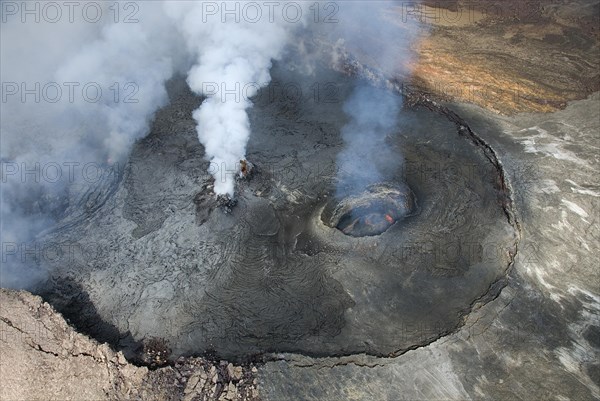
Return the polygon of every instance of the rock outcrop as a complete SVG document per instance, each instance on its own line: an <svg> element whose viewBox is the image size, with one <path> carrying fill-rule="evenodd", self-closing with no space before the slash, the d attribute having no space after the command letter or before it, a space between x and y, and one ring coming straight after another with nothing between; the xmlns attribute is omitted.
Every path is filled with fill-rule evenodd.
<svg viewBox="0 0 600 401"><path fill-rule="evenodd" d="M61 315L39 297L28 292L0 289L0 400L7 400L182 400L242 400L255 401L259 399L255 375L257 368L250 366L235 366L224 361L214 364L203 358L180 358L169 366L154 370L133 365L127 361L121 352L115 352L106 344L102 344L74 330Z"/></svg>

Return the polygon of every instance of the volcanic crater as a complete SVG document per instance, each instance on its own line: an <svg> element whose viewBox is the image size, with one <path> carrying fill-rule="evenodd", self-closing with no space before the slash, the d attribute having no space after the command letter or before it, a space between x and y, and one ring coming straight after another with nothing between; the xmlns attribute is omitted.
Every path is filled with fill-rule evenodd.
<svg viewBox="0 0 600 401"><path fill-rule="evenodd" d="M385 143L404 162L377 182L355 194L337 195L336 155L344 145L339 132L348 119L341 107L357 83L344 74L322 67L317 74L319 80L335 84L339 101L322 103L310 96L294 101L284 97L262 101L259 95L249 113L253 133L246 154L255 167L252 179L238 182L237 204L226 214L216 206L202 146L198 142L191 113L201 101L187 90L183 77L169 82L171 103L157 113L151 133L135 145L123 176L91 190L111 194L103 203L64 222L64 228L46 234L45 242L58 244L71 240L107 250L106 257L92 259L76 252L70 265L56 265L43 295L80 329L135 357L139 342L148 338L163 338L176 356L208 353L233 360L275 352L292 352L317 356L357 354L395 355L426 344L456 329L474 304L496 297L516 253L518 232L505 198L510 197L498 164L483 147L463 132L468 127L427 102L404 107L397 127ZM315 78L307 77L279 62L272 69L273 85L289 81L309 89ZM93 198L84 188L69 196ZM101 323L89 324L93 314Z"/></svg>

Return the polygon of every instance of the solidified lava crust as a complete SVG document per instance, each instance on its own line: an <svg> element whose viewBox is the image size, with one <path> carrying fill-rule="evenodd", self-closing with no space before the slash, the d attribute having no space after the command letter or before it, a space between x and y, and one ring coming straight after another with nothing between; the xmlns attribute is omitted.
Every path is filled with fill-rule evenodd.
<svg viewBox="0 0 600 401"><path fill-rule="evenodd" d="M426 344L458 328L476 302L484 302L498 294L516 252L518 225L512 209L510 189L494 152L472 136L467 124L460 120L468 135L457 135L458 123L436 107L405 107L401 121L385 145L405 161L402 170L387 171L379 186L335 199L329 195L336 192L335 158L341 147L340 132L345 120L342 103L279 102L258 103L249 111L253 134L246 154L262 173L238 185L236 204L229 214L221 213L210 191L211 179L191 114L198 100L185 90L158 114L151 134L136 144L130 158L130 166L111 197L66 230L49 234L43 239L52 245L76 240L83 250L102 248L101 258L75 252L70 264L52 266L53 275L45 291L48 300L77 326L94 337L105 339L131 355L139 342L152 337L164 338L173 355L198 355L208 351L220 357L236 360L263 353L288 352L317 356L351 355L361 353L382 356L395 355ZM353 90L353 80L331 70L323 70L320 76L339 85L340 97L346 98ZM307 78L276 65L273 69L274 81L285 78L311 87Z"/></svg>

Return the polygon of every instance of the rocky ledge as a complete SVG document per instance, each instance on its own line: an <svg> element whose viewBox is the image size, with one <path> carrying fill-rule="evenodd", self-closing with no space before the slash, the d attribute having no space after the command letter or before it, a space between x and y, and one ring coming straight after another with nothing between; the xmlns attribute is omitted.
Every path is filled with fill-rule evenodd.
<svg viewBox="0 0 600 401"><path fill-rule="evenodd" d="M179 358L170 366L154 369L129 363L121 352L115 352L111 348L75 331L48 303L28 292L0 289L0 400L125 400L173 400L198 401L203 400L256 401L260 399L256 377L257 368L251 365L239 366L223 361L214 362L204 358Z"/></svg>

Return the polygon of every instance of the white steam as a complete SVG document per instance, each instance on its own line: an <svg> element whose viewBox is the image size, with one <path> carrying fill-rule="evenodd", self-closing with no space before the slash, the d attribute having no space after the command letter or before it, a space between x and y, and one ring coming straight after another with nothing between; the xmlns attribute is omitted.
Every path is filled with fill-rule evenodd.
<svg viewBox="0 0 600 401"><path fill-rule="evenodd" d="M337 156L338 174L337 196L342 197L355 192L361 192L370 184L391 179L403 166L403 158L386 143L386 138L395 136L398 123L402 118L402 102L400 97L384 89L376 88L366 77L357 83L353 92L343 105L349 121L341 130L344 147ZM412 46L420 33L420 28L416 19L405 19L405 4L390 2L378 2L370 3L368 8L363 2L356 3L352 2L340 8L340 20L353 22L339 25L336 29L328 33L330 42L344 43L348 52L357 56L361 62L389 77L401 77L405 79L410 75L413 56Z"/></svg>
<svg viewBox="0 0 600 401"><path fill-rule="evenodd" d="M0 2L2 22L1 26L2 92L0 161L2 165L2 265L0 271L0 287L31 287L44 276L43 254L32 255L31 249L41 248L34 238L40 231L53 225L61 216L65 199L77 199L77 191L94 190L94 182L86 182L81 169L90 163L101 169L110 169L112 164L119 164L121 169L134 142L147 134L154 112L169 101L164 83L176 73L187 73L191 90L208 97L193 115L198 124L198 134L215 174L215 193L234 195L234 170L244 156L251 129L246 111L252 104L249 98L270 81L271 60L280 56L289 31L301 21L290 21L281 11L285 3L277 4L278 10L262 8L261 12L270 11L255 21L252 12L241 15L227 15L223 10L207 15L207 7L245 7L245 3L170 1L122 2L29 2ZM58 166L60 177L48 179L46 172L55 172ZM235 92L226 95L222 90Z"/></svg>
<svg viewBox="0 0 600 401"><path fill-rule="evenodd" d="M77 199L76 188L92 187L97 184L86 179L82 169L87 165L100 172L114 163L122 166L133 142L147 134L153 113L168 101L164 84L175 72L182 59L180 42L174 34L172 22L164 18L162 4L150 2L134 10L133 21L125 24L127 2L71 3L72 12L62 3L52 3L50 8L43 2L2 2L1 46L2 90L0 159L2 166L1 218L2 222L2 261L0 285L4 287L30 287L43 278L46 253L35 237L41 230L50 226L60 217L65 197Z"/></svg>
<svg viewBox="0 0 600 401"><path fill-rule="evenodd" d="M177 73L187 73L187 82L193 91L206 97L200 108L194 112L198 135L214 173L216 194L233 195L236 170L240 160L245 158L250 129L247 111L252 105L250 98L269 82L271 62L282 55L291 32L300 27L328 31L324 36L343 39L358 52L373 50L373 43L383 48L377 50L379 67L397 66L398 57L406 59L402 48L386 49L388 35L396 44L405 42L394 32L380 32L383 25L376 18L373 3L340 3L338 11L333 3L302 3L301 10L298 2L194 2L190 1L104 2L0 2L1 13L2 106L0 110L0 161L2 165L1 228L3 246L0 287L31 287L36 279L43 279L43 260L31 260L36 236L41 230L54 225L71 201L86 191L94 191L97 183L85 181L81 169L90 162L104 169L115 163L123 165L134 142L148 133L154 113L169 101L164 83ZM363 143L345 129L344 136L352 143ZM259 5L262 15L255 20L256 11L249 10L251 4ZM62 17L56 22L56 10L44 13L53 7L62 8ZM367 106L373 109L379 107L372 97ZM61 168L59 177L44 174ZM361 121L354 121L356 127L365 127ZM238 9L233 14L222 8ZM354 107L362 108L359 98ZM36 271L31 269L32 265L42 267ZM331 19L331 11L340 12Z"/></svg>
<svg viewBox="0 0 600 401"><path fill-rule="evenodd" d="M395 149L386 144L386 137L393 135L400 116L401 101L399 97L365 83L361 83L355 89L344 105L344 110L350 121L343 127L341 132L345 147L337 154L338 178L337 196L341 198L351 193L363 191L368 185L388 179L392 175L401 168L403 161Z"/></svg>
<svg viewBox="0 0 600 401"><path fill-rule="evenodd" d="M214 190L216 194L234 195L234 176L240 161L245 158L246 147L250 134L250 125L246 110L253 105L250 98L256 94L259 88L271 82L269 72L272 60L279 58L287 40L286 29L290 24L282 19L262 19L254 23L247 18L236 18L236 14L226 14L221 18L214 16L206 17L206 8L202 4L182 2L183 3L167 3L170 16L180 23L180 28L189 49L196 58L196 62L189 72L187 81L191 89L196 93L208 97L193 115L197 123L198 138L203 145L215 179Z"/></svg>

